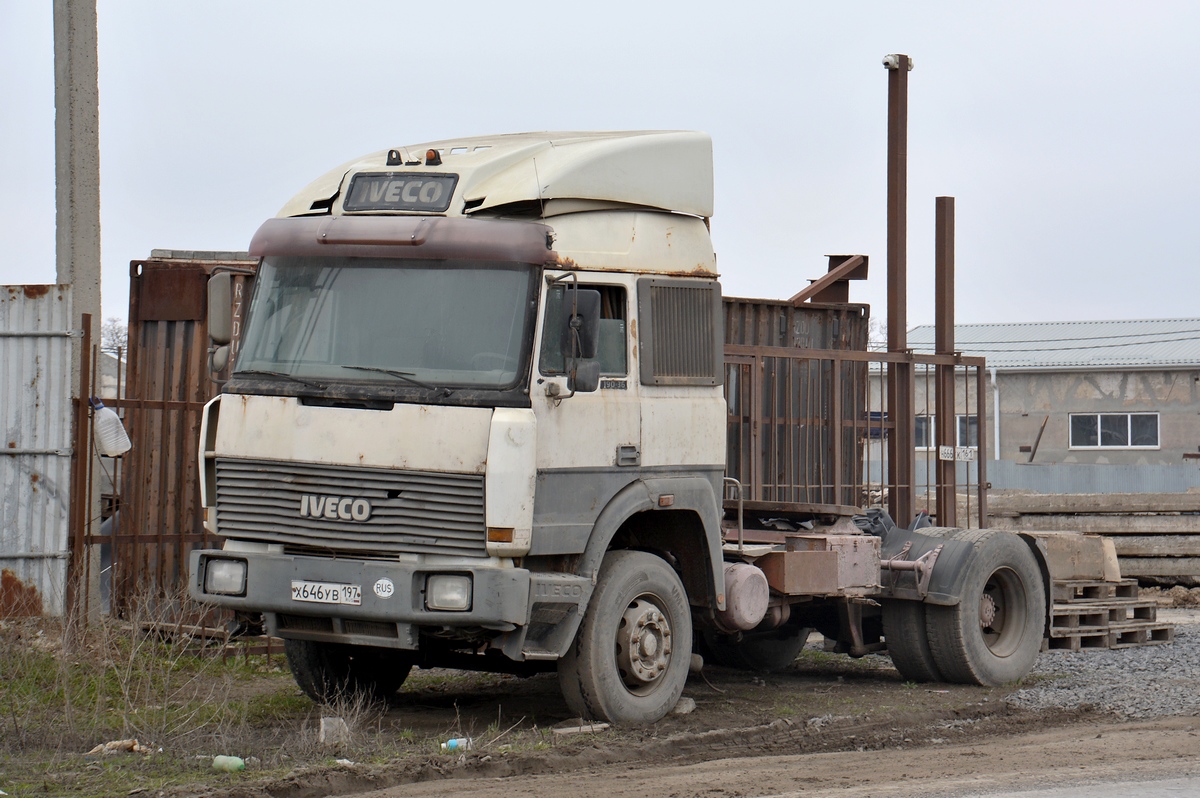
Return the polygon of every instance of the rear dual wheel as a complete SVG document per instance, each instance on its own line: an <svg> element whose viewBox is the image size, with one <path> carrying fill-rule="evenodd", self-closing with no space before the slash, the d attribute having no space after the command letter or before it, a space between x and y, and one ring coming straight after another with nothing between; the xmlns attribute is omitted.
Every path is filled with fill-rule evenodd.
<svg viewBox="0 0 1200 798"><path fill-rule="evenodd" d="M962 600L954 606L927 605L926 622L930 650L942 675L951 682L996 686L1020 680L1031 670L1040 651L1045 625L1046 595L1039 566L1028 546L1018 536L993 530L970 530L954 537L974 543L974 550L963 585Z"/></svg>
<svg viewBox="0 0 1200 798"><path fill-rule="evenodd" d="M1017 535L993 530L962 530L950 538L974 544L962 585L961 601L954 607L910 602L884 602L884 633L894 663L903 677L915 681L937 681L996 686L1020 680L1031 670L1041 648L1045 621L1046 596L1040 568L1028 546Z"/></svg>

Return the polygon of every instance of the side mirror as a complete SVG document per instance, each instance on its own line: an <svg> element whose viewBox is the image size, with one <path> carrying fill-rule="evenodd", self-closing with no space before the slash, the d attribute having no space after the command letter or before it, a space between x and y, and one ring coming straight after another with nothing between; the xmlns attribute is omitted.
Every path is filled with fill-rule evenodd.
<svg viewBox="0 0 1200 798"><path fill-rule="evenodd" d="M599 347L600 293L593 289L580 289L574 288L564 298L565 309L562 352L568 357L591 359L597 356ZM575 314L571 314L572 293L574 294ZM578 340L578 351L575 347Z"/></svg>
<svg viewBox="0 0 1200 798"><path fill-rule="evenodd" d="M213 343L219 345L229 344L232 338L232 274L228 272L219 272L210 276L208 283L208 334Z"/></svg>
<svg viewBox="0 0 1200 798"><path fill-rule="evenodd" d="M576 362L574 372L568 382L568 388L575 393L589 393L598 390L600 379L600 360L582 360Z"/></svg>
<svg viewBox="0 0 1200 798"><path fill-rule="evenodd" d="M221 345L210 349L209 369L214 375L221 372L228 366L230 357L230 347L227 345Z"/></svg>

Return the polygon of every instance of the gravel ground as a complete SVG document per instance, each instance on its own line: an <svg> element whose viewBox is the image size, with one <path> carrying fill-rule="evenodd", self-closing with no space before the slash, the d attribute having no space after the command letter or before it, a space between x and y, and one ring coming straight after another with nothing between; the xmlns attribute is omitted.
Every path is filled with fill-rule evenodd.
<svg viewBox="0 0 1200 798"><path fill-rule="evenodd" d="M1200 609L1159 609L1158 621L1177 624L1174 643L1118 650L1048 651L1040 655L1032 674L1036 686L1019 690L1008 698L1010 705L1030 709L1061 709L1093 708L1126 718L1141 719L1176 715L1200 716Z"/></svg>

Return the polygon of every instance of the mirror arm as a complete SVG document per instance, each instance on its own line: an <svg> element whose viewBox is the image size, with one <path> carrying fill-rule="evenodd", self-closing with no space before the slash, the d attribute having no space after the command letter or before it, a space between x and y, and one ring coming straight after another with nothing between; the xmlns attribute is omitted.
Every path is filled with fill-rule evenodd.
<svg viewBox="0 0 1200 798"><path fill-rule="evenodd" d="M574 386L577 369L577 360L575 353L581 346L579 341L578 300L578 278L575 273L571 272L557 277L548 278L549 285L571 282L569 289L572 299L572 308L569 322L572 332L572 345L569 357L568 380L569 392L564 394L552 393L551 389L557 389L557 383L553 383L547 387L549 395L553 397L556 405L565 399L573 397L576 393Z"/></svg>

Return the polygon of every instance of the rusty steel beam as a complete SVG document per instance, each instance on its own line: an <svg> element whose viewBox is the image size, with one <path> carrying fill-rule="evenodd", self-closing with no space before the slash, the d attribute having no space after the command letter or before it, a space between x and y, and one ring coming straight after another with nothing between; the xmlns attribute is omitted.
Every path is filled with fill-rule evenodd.
<svg viewBox="0 0 1200 798"><path fill-rule="evenodd" d="M888 352L907 352L907 151L908 73L913 65L906 54L885 56L884 65L888 71L887 217L887 258ZM894 425L893 432L888 438L889 486L888 510L899 525L907 527L914 515L915 497L914 483L915 431L913 400L913 369L909 363L897 363L888 373L887 412Z"/></svg>
<svg viewBox="0 0 1200 798"><path fill-rule="evenodd" d="M854 255L852 256L830 256L830 269L827 274L813 281L805 288L793 296L789 301L792 305L799 305L817 296L838 282L853 279L866 279L866 271L865 266L867 262L866 255ZM834 263L836 258L847 258L839 264Z"/></svg>
<svg viewBox="0 0 1200 798"><path fill-rule="evenodd" d="M982 368L986 366L986 358L979 356L961 356L957 355L943 356L935 354L907 352L892 353L887 352L823 349L761 345L726 344L724 348L726 356L774 357L796 359L885 363L895 364L902 363L923 366L945 364L978 367Z"/></svg>
<svg viewBox="0 0 1200 798"><path fill-rule="evenodd" d="M90 354L92 346L92 314L84 313L81 317L83 335L79 351L80 395L74 399L73 449L69 498L68 547L69 551L64 616L76 621L86 620L79 605L81 590L86 592L87 585L82 583L84 575L82 569L85 555L84 540L87 530L91 507L87 504L88 492L86 482L89 478L92 452L88 408L88 398L91 388Z"/></svg>
<svg viewBox="0 0 1200 798"><path fill-rule="evenodd" d="M937 197L935 201L935 350L938 355L953 355L955 351L955 261L955 206L953 197ZM936 516L939 527L957 527L957 502L956 459L945 460L941 457L940 446L957 446L956 422L955 367L949 364L938 364L935 368L936 404L936 445L939 449L936 464Z"/></svg>

